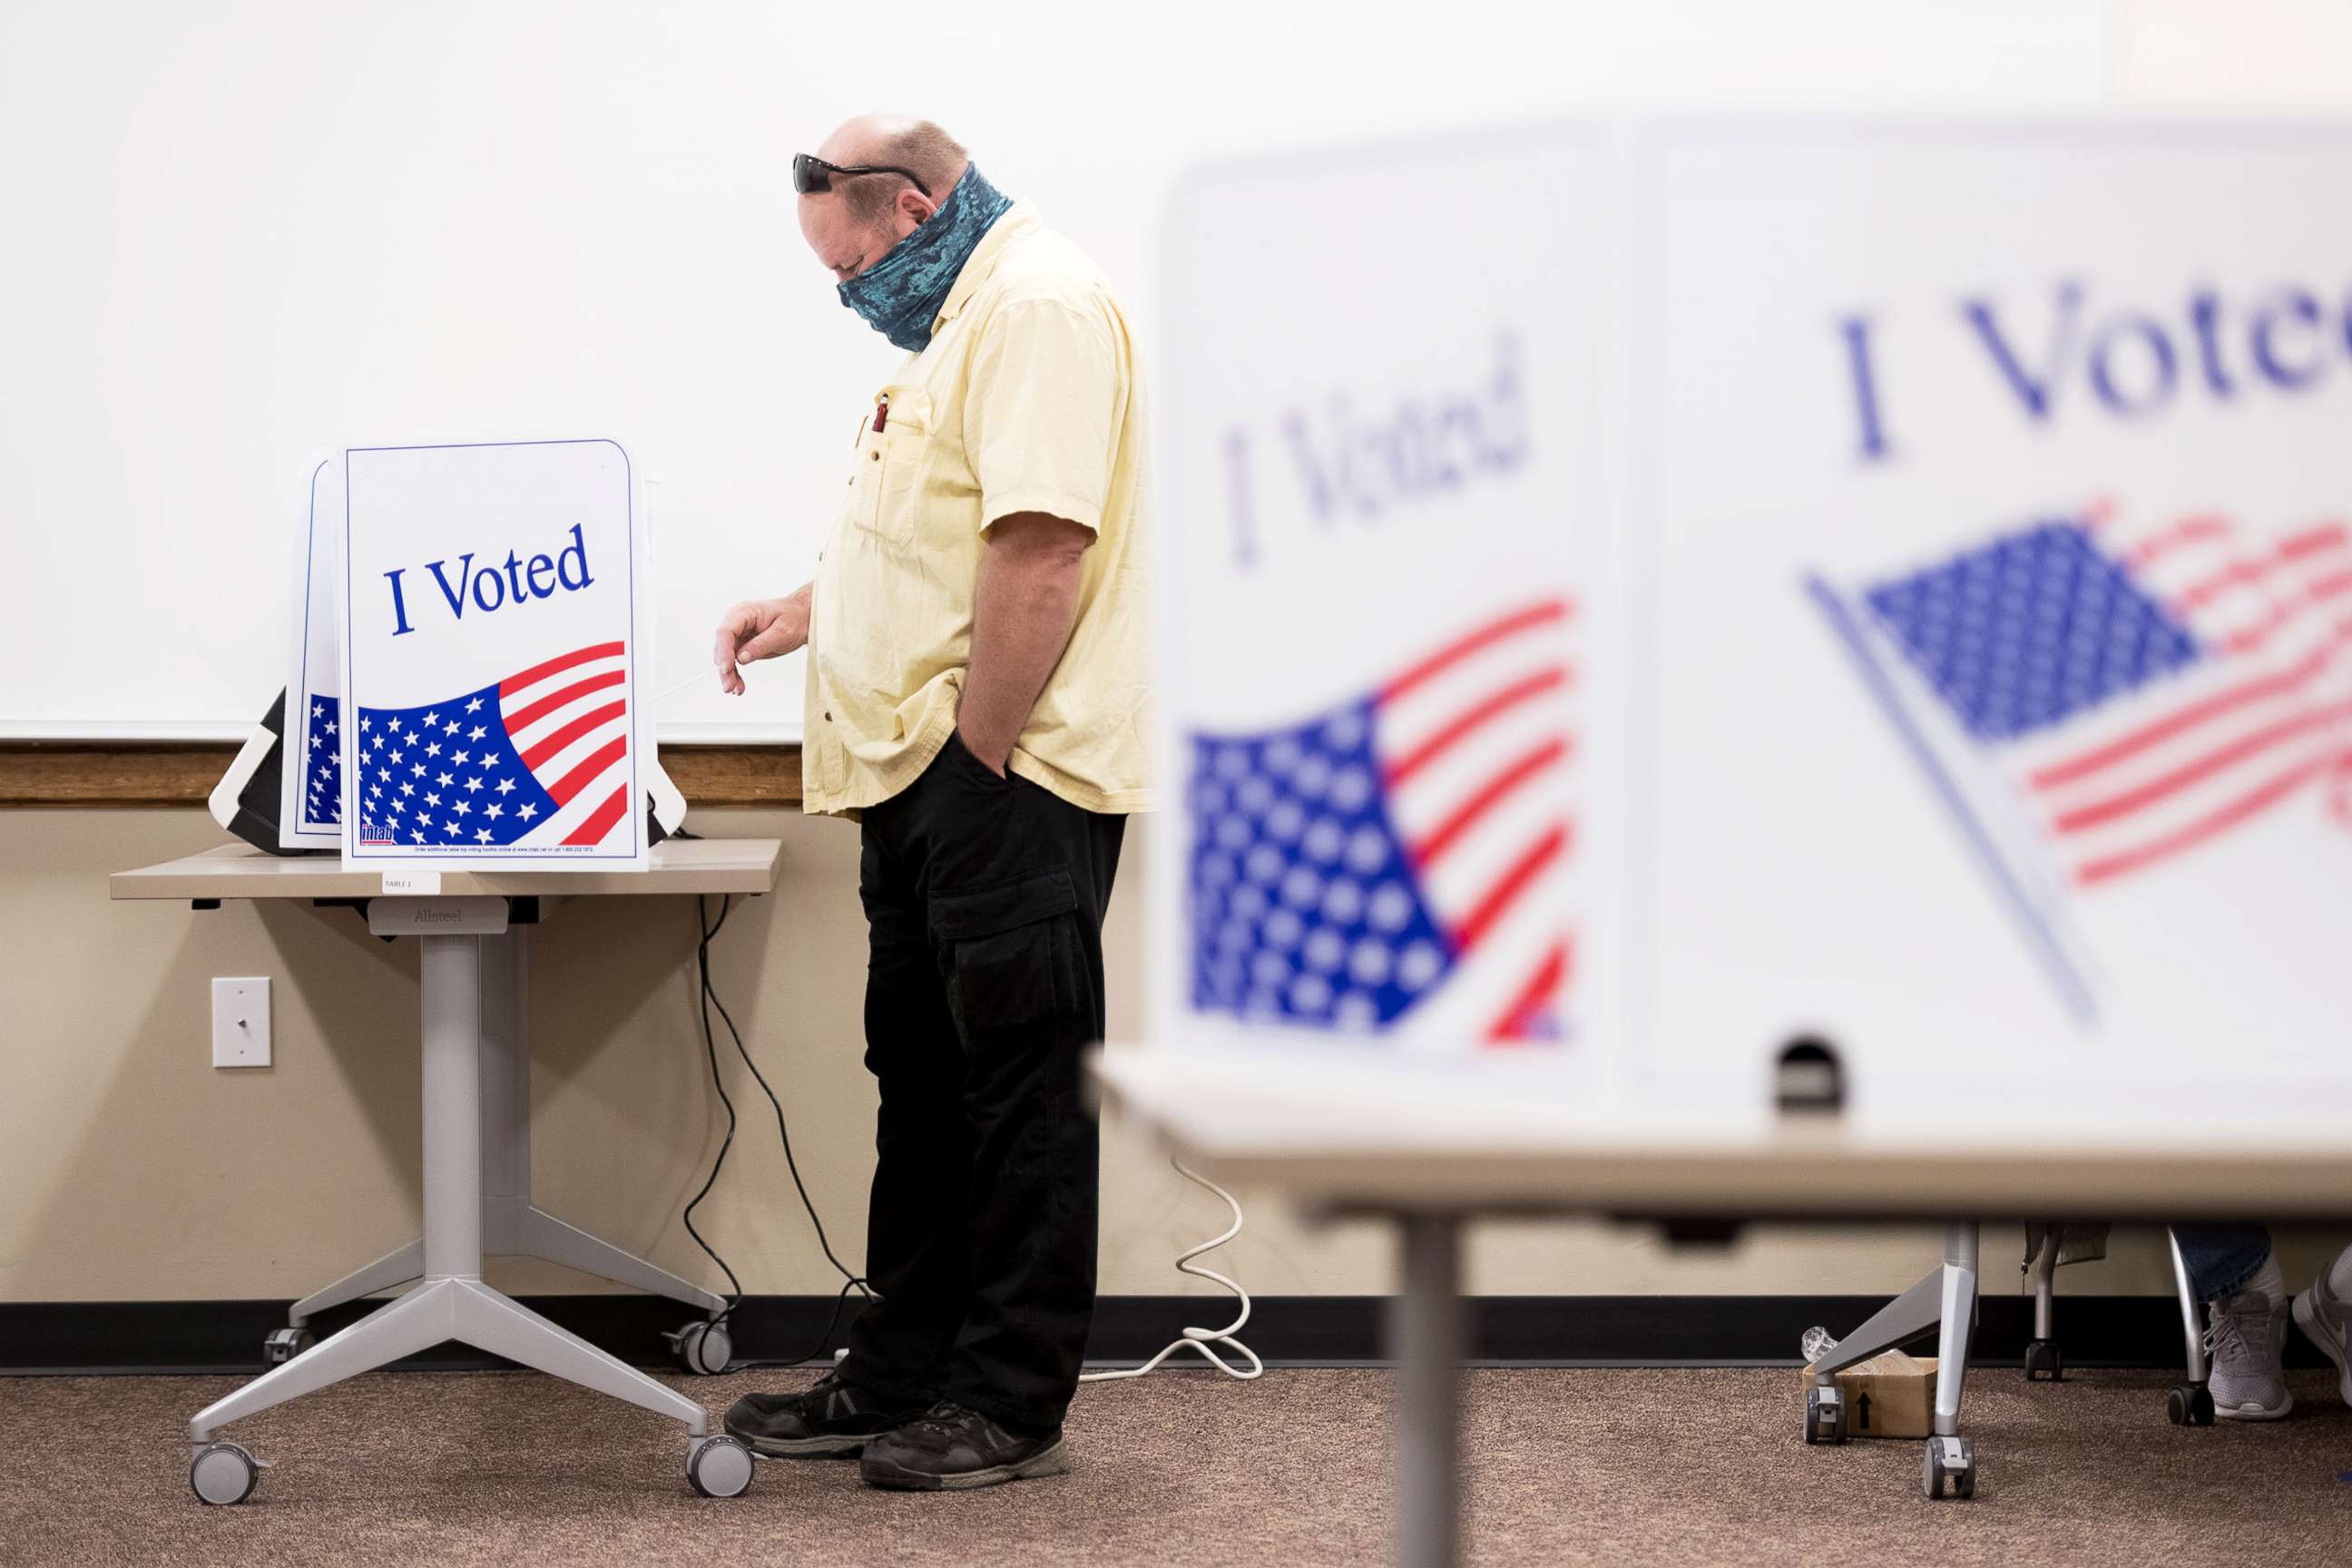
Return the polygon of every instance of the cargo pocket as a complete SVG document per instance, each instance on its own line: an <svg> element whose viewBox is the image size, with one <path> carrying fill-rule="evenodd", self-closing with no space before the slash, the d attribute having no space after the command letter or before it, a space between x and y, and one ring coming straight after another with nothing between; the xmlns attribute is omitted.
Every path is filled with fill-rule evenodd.
<svg viewBox="0 0 2352 1568"><path fill-rule="evenodd" d="M1076 1010L1078 1005L1075 943L1070 919L1078 905L1068 870L1056 868L970 891L934 894L930 901L930 922L946 961L950 1005L960 1029L968 1039Z"/></svg>

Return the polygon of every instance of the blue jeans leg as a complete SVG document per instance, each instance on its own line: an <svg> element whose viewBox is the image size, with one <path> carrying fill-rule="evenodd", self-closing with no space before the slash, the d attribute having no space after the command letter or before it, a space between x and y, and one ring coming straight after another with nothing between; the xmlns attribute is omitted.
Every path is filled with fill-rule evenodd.
<svg viewBox="0 0 2352 1568"><path fill-rule="evenodd" d="M2242 1289L2262 1267L2272 1251L2270 1236L2265 1226L2248 1225L2184 1225L2172 1227L2194 1291L2200 1300L2213 1302Z"/></svg>

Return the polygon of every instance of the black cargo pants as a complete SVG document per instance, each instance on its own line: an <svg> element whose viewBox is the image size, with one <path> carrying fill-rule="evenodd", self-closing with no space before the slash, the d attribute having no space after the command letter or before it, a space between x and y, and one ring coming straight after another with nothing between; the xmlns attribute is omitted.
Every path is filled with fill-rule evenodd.
<svg viewBox="0 0 2352 1568"><path fill-rule="evenodd" d="M860 890L870 931L866 1064L880 1083L877 1162L868 1220L867 1276L880 1298L857 1317L839 1377L881 1400L913 1407L949 1398L1018 1430L1058 1426L1075 1389L1095 1304L1098 1194L1098 1131L1081 1088L1081 1055L1106 1028L1101 932L1126 819L1086 812L1019 776L997 777L953 737L914 785L863 813Z"/></svg>

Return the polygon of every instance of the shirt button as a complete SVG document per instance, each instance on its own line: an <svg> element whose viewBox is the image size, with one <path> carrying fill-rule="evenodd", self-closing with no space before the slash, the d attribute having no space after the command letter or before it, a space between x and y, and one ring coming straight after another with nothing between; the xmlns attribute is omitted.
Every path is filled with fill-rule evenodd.
<svg viewBox="0 0 2352 1568"><path fill-rule="evenodd" d="M877 448L869 453L870 460L878 461L880 453Z"/></svg>
<svg viewBox="0 0 2352 1568"><path fill-rule="evenodd" d="M829 710L824 712L823 718L828 722L832 721L832 716Z"/></svg>

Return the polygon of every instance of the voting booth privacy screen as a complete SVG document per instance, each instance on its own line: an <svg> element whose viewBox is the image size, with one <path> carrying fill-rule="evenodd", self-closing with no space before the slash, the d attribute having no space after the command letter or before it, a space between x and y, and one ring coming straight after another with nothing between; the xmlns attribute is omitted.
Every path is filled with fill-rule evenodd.
<svg viewBox="0 0 2352 1568"><path fill-rule="evenodd" d="M643 869L648 852L649 736L643 728L638 616L647 547L637 480L625 449L608 439L354 447L312 467L311 500L301 538L289 705L299 695L300 721L287 723L289 847L339 841L345 865L388 868Z"/></svg>
<svg viewBox="0 0 2352 1568"><path fill-rule="evenodd" d="M2352 166L2352 132L2323 128L1772 126L1642 122L1558 126L1491 140L1213 171L1178 202L1170 236L1171 342L1163 736L1172 807L1159 824L1153 1022L1172 1048L1323 1060L1414 1085L1622 1090L1656 1104L1765 1104L1779 1052L1805 1037L1832 1046L1866 1110L1980 1096L2130 1115L2340 1113L2352 1077L2352 219L2327 195Z"/></svg>
<svg viewBox="0 0 2352 1568"><path fill-rule="evenodd" d="M344 522L341 454L319 456L302 464L301 527L294 534L291 642L282 742L278 845L281 849L339 849L341 838L342 789L340 605L344 585L339 544Z"/></svg>

